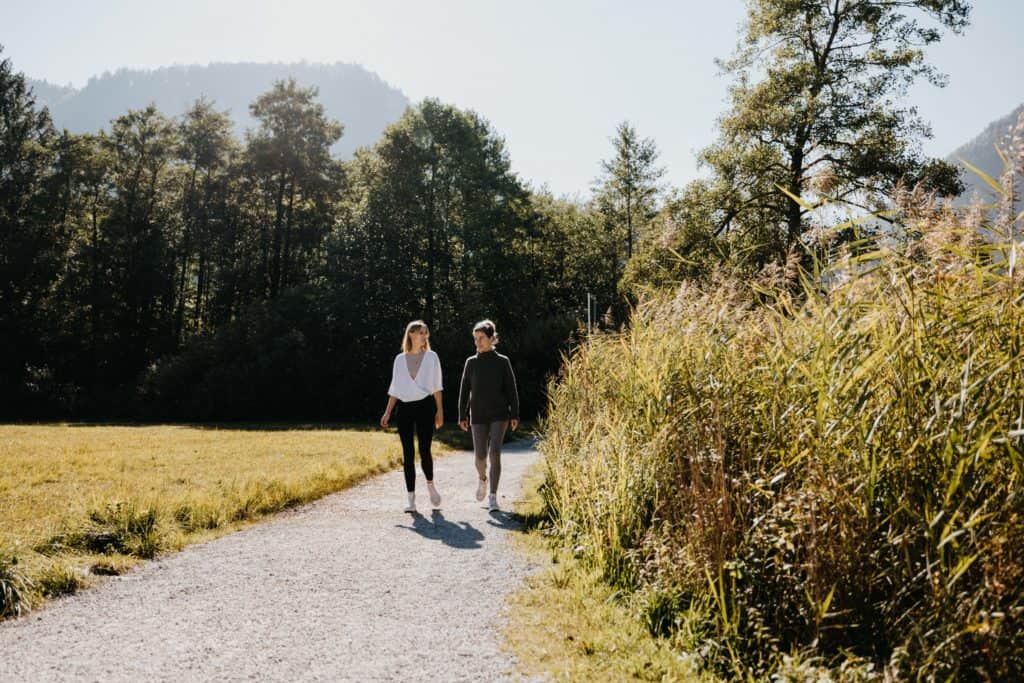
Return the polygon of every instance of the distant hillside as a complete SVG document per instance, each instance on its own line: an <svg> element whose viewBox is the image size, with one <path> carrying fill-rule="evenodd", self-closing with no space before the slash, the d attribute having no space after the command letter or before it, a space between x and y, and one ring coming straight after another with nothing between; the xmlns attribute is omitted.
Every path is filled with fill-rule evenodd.
<svg viewBox="0 0 1024 683"><path fill-rule="evenodd" d="M963 159L976 166L997 181L1003 170L1003 163L996 151L996 144L1004 141L1010 130L1024 110L1024 103L1005 116L991 123L975 138L952 153L949 157L950 161L956 163L959 159ZM975 173L969 169L965 169L963 178L968 188L960 200L966 203L976 193L985 201L989 201L995 192Z"/></svg>
<svg viewBox="0 0 1024 683"><path fill-rule="evenodd" d="M344 135L332 150L338 156L349 157L355 148L376 142L385 127L399 118L410 102L404 94L361 66L350 64L320 64L220 63L207 66L173 66L150 71L123 69L92 78L83 89L56 86L44 81L29 80L39 102L48 106L56 125L77 132L92 132L109 128L110 121L131 108L142 108L153 102L167 115L181 115L200 95L214 101L218 110L229 110L239 136L247 128L256 127L248 108L258 95L268 90L274 81L294 77L301 86L317 86L328 117L339 121L345 126Z"/></svg>

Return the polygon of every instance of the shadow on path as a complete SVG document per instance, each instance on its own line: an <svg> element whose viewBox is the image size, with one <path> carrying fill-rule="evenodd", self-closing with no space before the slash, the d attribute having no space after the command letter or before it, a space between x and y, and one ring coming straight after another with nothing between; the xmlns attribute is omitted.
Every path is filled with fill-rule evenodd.
<svg viewBox="0 0 1024 683"><path fill-rule="evenodd" d="M503 529L517 531L522 530L524 526L523 519L521 515L503 510L492 510L488 512L490 517L486 522L492 526Z"/></svg>
<svg viewBox="0 0 1024 683"><path fill-rule="evenodd" d="M409 529L428 539L438 540L451 547L463 549L476 549L482 547L481 542L484 538L483 533L467 522L452 522L447 520L440 510L432 510L430 519L417 512L412 514L412 525L395 525L399 528Z"/></svg>

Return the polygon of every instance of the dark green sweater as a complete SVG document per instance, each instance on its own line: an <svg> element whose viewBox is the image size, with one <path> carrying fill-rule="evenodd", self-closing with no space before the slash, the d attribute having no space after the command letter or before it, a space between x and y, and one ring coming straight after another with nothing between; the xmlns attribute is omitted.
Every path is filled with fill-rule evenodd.
<svg viewBox="0 0 1024 683"><path fill-rule="evenodd" d="M481 424L519 418L519 403L516 382L509 358L492 350L488 352L475 354L466 360L461 382L459 398L459 421L470 420L472 424Z"/></svg>

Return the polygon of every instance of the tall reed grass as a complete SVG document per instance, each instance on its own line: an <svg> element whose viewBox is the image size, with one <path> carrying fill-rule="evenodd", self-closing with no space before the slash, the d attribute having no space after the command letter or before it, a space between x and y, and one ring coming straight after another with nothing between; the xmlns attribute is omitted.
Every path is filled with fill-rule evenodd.
<svg viewBox="0 0 1024 683"><path fill-rule="evenodd" d="M717 275L704 285L689 284L639 306L626 332L595 336L568 359L561 378L553 384L541 448L546 458L545 502L561 537L624 593L653 634L689 634L682 646L701 653L708 670L736 678L827 674L846 679L1007 680L1024 677L1024 270L1019 217L1008 213L1013 196L990 221L979 209L960 214L909 192L901 199L909 236L836 251L825 272L810 278L792 262L765 271L752 283ZM1012 175L1001 184L1013 195Z"/></svg>

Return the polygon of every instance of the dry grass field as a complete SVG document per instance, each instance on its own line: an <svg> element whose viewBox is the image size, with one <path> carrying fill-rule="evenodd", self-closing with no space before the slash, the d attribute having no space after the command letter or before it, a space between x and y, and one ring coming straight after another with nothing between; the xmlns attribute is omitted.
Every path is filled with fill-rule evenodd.
<svg viewBox="0 0 1024 683"><path fill-rule="evenodd" d="M400 464L401 452L395 433L341 426L128 426L48 424L44 425L0 425L0 589L0 616L18 613L48 597L70 592L90 583L89 574L117 572L143 559L234 529L257 518L325 495ZM444 444L436 443L436 452L444 452ZM396 490L396 501L405 496Z"/></svg>

